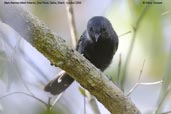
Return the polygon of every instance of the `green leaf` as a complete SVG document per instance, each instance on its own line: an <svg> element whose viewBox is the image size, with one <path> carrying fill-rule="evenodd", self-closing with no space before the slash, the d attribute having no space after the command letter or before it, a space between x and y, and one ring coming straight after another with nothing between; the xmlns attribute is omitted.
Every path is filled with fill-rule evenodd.
<svg viewBox="0 0 171 114"><path fill-rule="evenodd" d="M79 90L81 94L85 97L86 97L85 90L84 88L79 87Z"/></svg>

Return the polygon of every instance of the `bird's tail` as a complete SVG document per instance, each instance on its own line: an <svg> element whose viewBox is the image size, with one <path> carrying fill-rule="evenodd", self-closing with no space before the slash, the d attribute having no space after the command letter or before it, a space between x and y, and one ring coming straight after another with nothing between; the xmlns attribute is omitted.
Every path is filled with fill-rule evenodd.
<svg viewBox="0 0 171 114"><path fill-rule="evenodd" d="M58 77L52 80L45 86L44 90L51 93L51 94L55 95L59 94L69 87L72 83L72 82L75 80L63 71L64 72L60 73Z"/></svg>

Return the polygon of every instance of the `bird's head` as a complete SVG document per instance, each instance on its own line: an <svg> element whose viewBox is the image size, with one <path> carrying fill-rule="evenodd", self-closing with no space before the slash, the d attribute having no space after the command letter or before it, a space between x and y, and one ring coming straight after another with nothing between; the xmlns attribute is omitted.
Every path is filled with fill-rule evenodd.
<svg viewBox="0 0 171 114"><path fill-rule="evenodd" d="M88 36L93 42L97 42L101 39L105 39L110 37L107 36L110 36L111 30L113 33L113 29L111 24L108 19L104 18L106 17L98 16L96 16L92 18L88 21L87 28L87 34L90 36Z"/></svg>

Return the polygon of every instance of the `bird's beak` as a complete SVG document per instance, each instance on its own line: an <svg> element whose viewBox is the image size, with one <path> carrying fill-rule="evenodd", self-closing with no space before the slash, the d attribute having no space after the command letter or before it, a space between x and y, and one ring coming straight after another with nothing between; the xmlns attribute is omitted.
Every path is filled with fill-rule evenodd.
<svg viewBox="0 0 171 114"><path fill-rule="evenodd" d="M97 42L99 38L100 34L99 33L95 33L95 42Z"/></svg>

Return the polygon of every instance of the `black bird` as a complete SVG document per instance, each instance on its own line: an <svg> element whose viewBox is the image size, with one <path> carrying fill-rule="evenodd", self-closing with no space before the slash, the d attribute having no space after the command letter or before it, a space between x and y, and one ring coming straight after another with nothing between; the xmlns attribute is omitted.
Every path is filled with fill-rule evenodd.
<svg viewBox="0 0 171 114"><path fill-rule="evenodd" d="M100 16L95 16L88 21L87 28L82 35L80 39L77 44L76 50L80 53L93 64L102 71L104 71L110 64L114 55L117 50L118 46L118 37L111 24L109 20L104 17ZM44 90L51 93L51 94L55 95L59 94L71 85L70 84L75 80L66 73L64 72L60 74L59 75L59 76L51 81L45 86Z"/></svg>

